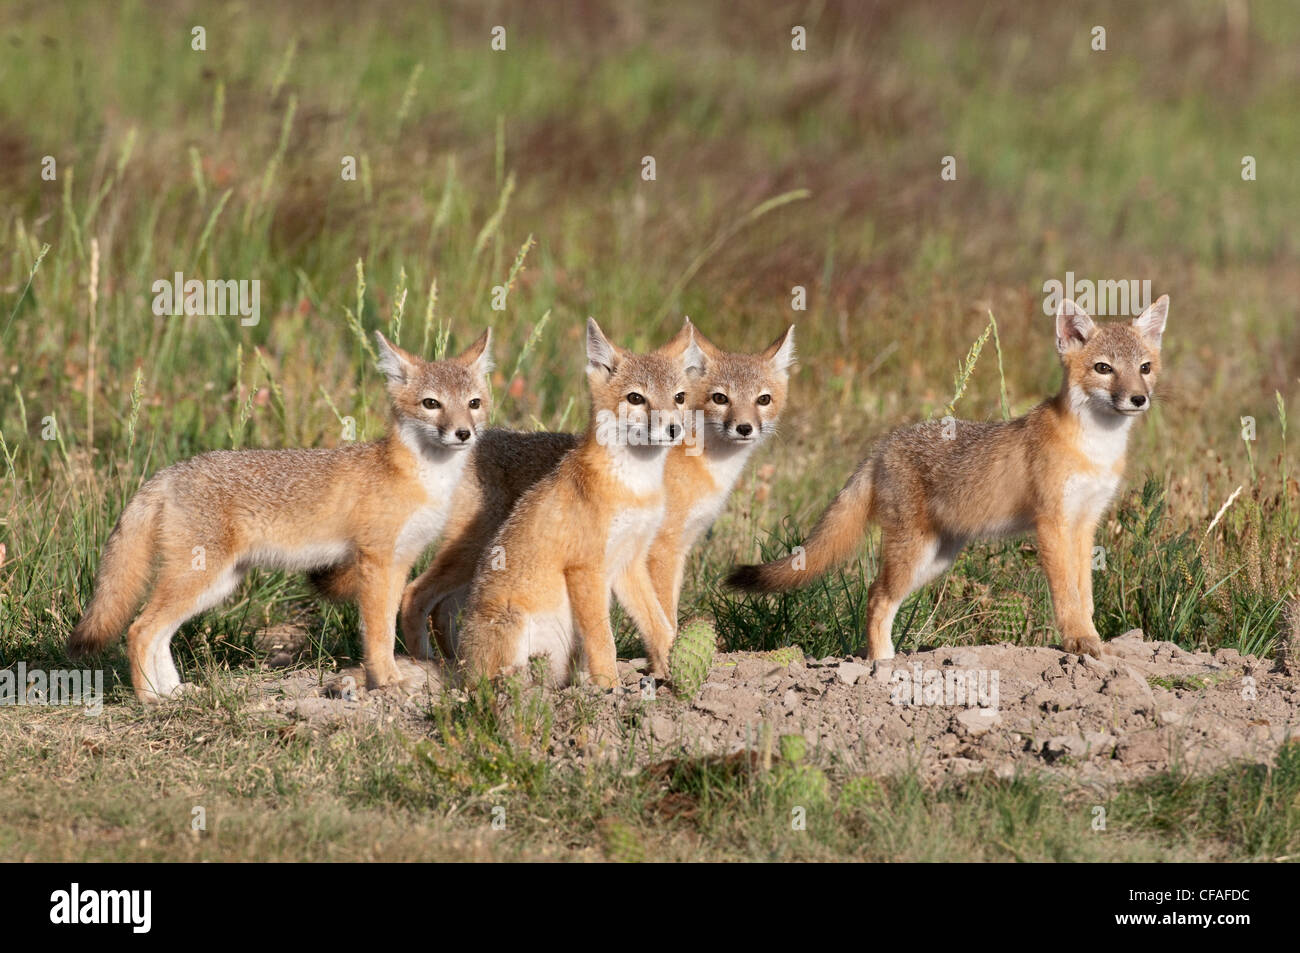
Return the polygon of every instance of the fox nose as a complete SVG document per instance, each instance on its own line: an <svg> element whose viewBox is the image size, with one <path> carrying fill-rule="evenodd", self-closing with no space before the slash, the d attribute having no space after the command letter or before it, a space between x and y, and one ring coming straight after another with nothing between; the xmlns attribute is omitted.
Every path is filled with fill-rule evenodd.
<svg viewBox="0 0 1300 953"><path fill-rule="evenodd" d="M681 432L682 428L676 424L669 424L666 429L669 440L675 440Z"/></svg>
<svg viewBox="0 0 1300 953"><path fill-rule="evenodd" d="M743 423L736 426L736 431L739 435L747 437L753 432L753 426L748 423Z"/></svg>
<svg viewBox="0 0 1300 953"><path fill-rule="evenodd" d="M1130 399L1133 406L1140 407L1146 403L1147 397L1143 395L1133 395Z"/></svg>
<svg viewBox="0 0 1300 953"><path fill-rule="evenodd" d="M464 428L460 428L455 431L455 434L458 439L463 442L468 440L471 435L471 430Z"/></svg>

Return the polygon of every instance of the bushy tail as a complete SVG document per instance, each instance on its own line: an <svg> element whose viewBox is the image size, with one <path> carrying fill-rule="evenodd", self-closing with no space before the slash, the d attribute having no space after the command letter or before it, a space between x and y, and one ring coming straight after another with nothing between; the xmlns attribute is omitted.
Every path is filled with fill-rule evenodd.
<svg viewBox="0 0 1300 953"><path fill-rule="evenodd" d="M808 584L851 556L861 543L870 518L873 493L871 470L873 462L869 459L862 463L820 518L804 545L789 556L762 564L737 566L727 577L726 583L733 588L754 592L773 592L789 590Z"/></svg>
<svg viewBox="0 0 1300 953"><path fill-rule="evenodd" d="M96 575L93 595L84 615L71 634L67 647L68 654L75 659L100 651L121 634L130 621L144 596L150 580L161 497L157 487L146 485L130 501L110 535L104 549Z"/></svg>

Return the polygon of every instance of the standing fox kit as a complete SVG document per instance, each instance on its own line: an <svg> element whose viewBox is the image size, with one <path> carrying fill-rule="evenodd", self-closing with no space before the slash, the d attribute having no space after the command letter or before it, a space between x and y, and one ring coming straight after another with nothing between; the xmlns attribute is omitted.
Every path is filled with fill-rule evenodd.
<svg viewBox="0 0 1300 953"><path fill-rule="evenodd" d="M462 621L459 655L470 677L488 677L527 666L530 656L549 655L550 676L561 685L583 664L596 684L609 687L616 683L615 644L609 616L611 588L642 634L653 668L664 672L674 629L655 595L647 567L647 551L665 515L663 470L670 446L682 436L682 417L690 379L702 371L705 356L693 340L678 353L631 354L609 342L593 319L587 327L587 371L592 403L590 425L578 445L520 499L479 564Z"/></svg>
<svg viewBox="0 0 1300 953"><path fill-rule="evenodd" d="M251 567L308 571L332 595L359 601L367 685L375 689L398 681L394 652L396 612L409 569L425 547L441 532L453 495L489 410L490 331L485 333L457 358L429 363L390 344L377 334L393 419L388 435L377 441L334 449L216 451L171 466L154 475L132 498L108 539L98 570L92 600L68 641L73 657L99 650L120 634L147 593L149 597L127 633L132 682L138 699L153 703L176 694L182 685L168 646L182 622L226 599Z"/></svg>
<svg viewBox="0 0 1300 953"><path fill-rule="evenodd" d="M675 629L685 564L691 548L716 519L753 451L774 431L786 398L789 368L794 359L793 326L759 355L723 352L702 336L688 320L679 335L660 351L672 354L694 341L706 358L705 370L688 384L685 411L704 425L694 439L670 447L664 467L665 515L648 552L647 565L652 587L669 622ZM432 657L427 625L430 614L441 652L448 659L459 657L457 618L464 607L476 569L518 499L578 444L579 436L565 433L524 433L488 429L481 438L461 487L443 542L428 569L406 588L402 608L403 637L410 652L423 657ZM489 556L489 565L504 552Z"/></svg>
<svg viewBox="0 0 1300 953"><path fill-rule="evenodd" d="M816 524L802 551L767 564L737 567L727 581L735 587L757 592L783 591L812 581L854 553L869 521L882 527L880 571L868 590L866 655L873 660L893 657L892 622L905 597L948 569L967 542L1034 531L1065 651L1099 657L1103 646L1093 622L1091 551L1097 523L1116 491L1123 469L1128 434L1135 418L1147 412L1160 366L1161 337L1167 320L1168 296L1162 296L1131 323L1099 326L1071 300L1063 301L1056 318L1057 345L1065 374L1060 392L1017 420L991 423L932 421L895 431L884 438L861 464Z"/></svg>
<svg viewBox="0 0 1300 953"><path fill-rule="evenodd" d="M707 365L690 391L689 404L703 420L703 431L699 453L684 444L671 448L665 469L666 515L648 555L648 568L656 596L670 621L676 626L686 560L692 548L717 519L754 450L774 432L787 397L789 369L795 360L793 325L760 354L726 353L695 333Z"/></svg>

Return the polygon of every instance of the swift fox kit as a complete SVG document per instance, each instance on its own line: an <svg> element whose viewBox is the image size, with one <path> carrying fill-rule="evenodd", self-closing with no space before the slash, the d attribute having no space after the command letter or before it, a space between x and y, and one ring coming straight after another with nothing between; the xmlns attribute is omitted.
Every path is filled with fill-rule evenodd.
<svg viewBox="0 0 1300 953"><path fill-rule="evenodd" d="M131 499L107 541L88 609L68 640L73 657L100 650L120 634L147 593L149 598L127 632L133 687L139 700L153 703L177 693L182 685L168 645L183 621L225 600L252 566L315 572L332 595L359 601L368 687L381 687L398 680L394 657L395 616L410 566L443 527L451 499L489 409L490 332L485 332L464 354L429 364L377 336L394 421L386 438L336 449L216 451L170 466L153 476Z"/></svg>
<svg viewBox="0 0 1300 953"><path fill-rule="evenodd" d="M664 671L673 629L656 598L646 566L646 552L664 516L664 466L670 445L681 437L689 377L702 371L705 356L692 341L677 356L668 353L632 354L610 343L593 319L587 327L588 378L593 406L589 426L580 443L520 499L479 564L461 625L460 654L470 676L490 676L525 665L532 655L547 655L553 680L566 683L573 668L584 663L594 683L609 687L616 682L615 647L608 611L611 587L645 639L652 664Z"/></svg>
<svg viewBox="0 0 1300 953"><path fill-rule="evenodd" d="M706 368L691 391L691 406L703 414L702 453L684 445L672 447L665 470L667 513L649 552L648 567L656 595L675 630L686 559L696 542L714 524L754 450L774 432L787 396L789 367L794 363L794 329L793 325L759 355L725 353L697 334L696 339L706 358Z"/></svg>
<svg viewBox="0 0 1300 953"><path fill-rule="evenodd" d="M1160 350L1169 300L1163 295L1131 323L1097 326L1072 300L1063 301L1056 318L1057 345L1065 374L1059 393L1017 420L990 423L932 421L895 431L884 438L861 464L818 521L801 552L765 564L737 567L727 580L731 586L757 592L782 591L810 582L855 552L869 521L882 526L880 570L868 593L866 654L871 660L893 657L892 622L904 598L949 568L966 542L1034 530L1065 651L1099 657L1103 646L1093 623L1091 549L1097 524L1117 488L1123 469L1128 433L1135 418L1147 412L1160 366Z"/></svg>
<svg viewBox="0 0 1300 953"><path fill-rule="evenodd" d="M683 349L693 340L705 354L707 365L688 387L685 409L704 421L703 434L670 447L664 469L666 512L646 560L653 588L670 624L675 628L685 561L694 544L716 519L751 454L774 429L786 398L789 367L794 359L793 326L760 355L725 353L706 340L688 320L676 338L659 350L670 354ZM403 636L410 652L421 657L431 657L427 620L432 613L434 633L445 658L457 658L457 617L464 606L477 565L520 496L558 464L562 456L578 444L578 435L559 433L521 433L491 429L483 434L458 494L444 540L429 568L406 588L402 610Z"/></svg>

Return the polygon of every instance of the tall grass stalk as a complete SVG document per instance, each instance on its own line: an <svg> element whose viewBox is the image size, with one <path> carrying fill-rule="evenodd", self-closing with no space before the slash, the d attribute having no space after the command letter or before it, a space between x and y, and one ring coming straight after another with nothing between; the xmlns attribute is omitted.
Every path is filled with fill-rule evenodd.
<svg viewBox="0 0 1300 953"><path fill-rule="evenodd" d="M655 325L660 324L669 313L683 290L708 260L732 238L741 231L769 213L788 204L809 198L812 193L807 189L795 189L770 198L752 208L744 215L725 226L698 252L671 287L653 321Z"/></svg>

